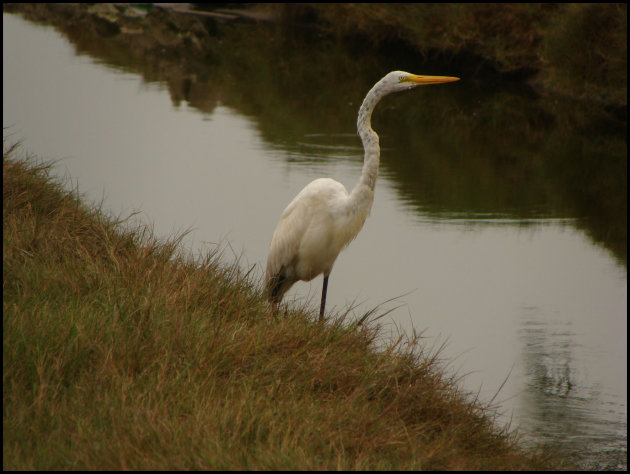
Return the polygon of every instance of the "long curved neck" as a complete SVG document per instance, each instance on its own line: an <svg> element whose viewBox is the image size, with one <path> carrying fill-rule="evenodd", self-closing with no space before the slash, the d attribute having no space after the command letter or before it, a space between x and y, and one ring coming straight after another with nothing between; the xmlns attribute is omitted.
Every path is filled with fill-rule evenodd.
<svg viewBox="0 0 630 474"><path fill-rule="evenodd" d="M382 97L387 94L383 89L380 80L367 94L359 110L357 121L357 127L358 133L362 141L364 149L364 163L362 173L359 181L351 193L351 199L356 205L363 206L367 206L369 212L372 204L375 185L378 174L379 161L380 157L379 137L371 127L371 118L373 110Z"/></svg>

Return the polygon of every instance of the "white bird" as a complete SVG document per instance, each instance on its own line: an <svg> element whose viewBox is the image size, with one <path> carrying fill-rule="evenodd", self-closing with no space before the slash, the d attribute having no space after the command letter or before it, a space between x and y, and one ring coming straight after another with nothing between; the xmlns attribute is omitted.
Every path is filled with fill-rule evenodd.
<svg viewBox="0 0 630 474"><path fill-rule="evenodd" d="M324 316L328 279L339 252L353 240L359 232L371 210L380 157L379 137L371 127L371 115L378 102L385 96L391 93L408 90L420 85L436 84L460 80L455 77L414 75L403 71L392 71L377 82L367 94L358 112L357 129L364 148L364 163L360 180L349 194L344 185L330 178L319 178L306 185L283 211L273 235L269 250L266 271L266 289L269 301L276 306L286 292L298 280L309 281L320 274L324 274L320 312L320 321Z"/></svg>

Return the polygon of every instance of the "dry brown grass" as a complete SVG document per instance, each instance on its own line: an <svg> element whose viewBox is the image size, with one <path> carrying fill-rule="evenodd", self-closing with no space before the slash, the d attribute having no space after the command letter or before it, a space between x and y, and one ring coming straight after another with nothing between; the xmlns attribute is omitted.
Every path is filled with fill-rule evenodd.
<svg viewBox="0 0 630 474"><path fill-rule="evenodd" d="M132 229L78 202L75 191L67 192L48 176L49 166L16 161L4 154L3 169L3 469L528 469L546 467L548 459L520 449L513 435L493 426L488 409L465 398L442 372L435 351L426 350L418 339L401 339L380 353L372 347L379 330L375 324L347 325L340 314L326 324L318 324L304 308L290 308L286 314L271 314L257 285L235 266L219 265L216 254L192 261L177 254L177 241L158 242L146 228Z"/></svg>

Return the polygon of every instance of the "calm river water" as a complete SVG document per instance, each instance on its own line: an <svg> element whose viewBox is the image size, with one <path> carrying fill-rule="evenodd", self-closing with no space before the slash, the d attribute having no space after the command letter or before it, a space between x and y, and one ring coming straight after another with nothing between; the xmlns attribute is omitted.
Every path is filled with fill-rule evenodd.
<svg viewBox="0 0 630 474"><path fill-rule="evenodd" d="M501 406L500 423L518 426L526 441L544 441L581 457L584 468L626 469L627 462L627 278L625 238L606 240L617 216L598 222L590 208L574 204L591 173L567 168L567 161L546 158L568 148L590 149L583 136L559 127L547 113L530 105L539 101L531 92L510 86L486 88L463 77L459 83L428 87L385 99L376 110L372 126L381 135L382 163L373 210L358 238L340 256L330 277L328 309L340 311L356 303L355 316L396 296L382 310L398 307L384 319L384 337L416 328L432 347L447 342L442 354L451 371L463 375L461 387L489 401L506 381L494 401ZM3 14L3 119L5 146L22 139L22 151L56 161L55 172L70 179L88 199L119 215L134 211L162 237L193 227L184 244L195 253L221 246L227 260L239 257L242 268L252 268L262 278L268 245L281 211L302 187L319 176L333 177L352 189L362 169L362 149L354 129L358 104L373 82L393 67L364 66L369 75L357 81L347 73L329 75L325 83L301 84L301 73L293 81L266 71L243 78L227 59L181 94L161 78L149 80L132 66L89 54L53 28L27 22L16 15ZM317 312L321 279L295 285L286 298L310 301ZM604 158L613 162L625 159L625 134L604 149ZM461 75L455 68L409 70L415 73Z"/></svg>

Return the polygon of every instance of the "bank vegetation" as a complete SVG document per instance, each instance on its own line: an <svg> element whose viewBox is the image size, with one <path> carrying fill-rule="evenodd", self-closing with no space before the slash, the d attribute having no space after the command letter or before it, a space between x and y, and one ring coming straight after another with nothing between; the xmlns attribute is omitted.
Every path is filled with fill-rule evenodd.
<svg viewBox="0 0 630 474"><path fill-rule="evenodd" d="M269 7L281 18L288 22L314 23L323 31L341 38L355 38L372 47L394 43L427 57L450 58L475 70L505 74L528 81L545 91L578 99L596 101L615 107L627 107L627 3L521 4L517 3L497 4L448 4L444 3L426 4L409 3L347 4L279 4Z"/></svg>
<svg viewBox="0 0 630 474"><path fill-rule="evenodd" d="M146 227L133 226L83 204L76 188L69 190L49 176L49 164L13 159L11 150L3 155L3 469L291 469L534 469L562 466L542 453L522 449L515 433L494 424L492 409L459 390L454 376L448 374L435 348L426 347L420 337L403 337L378 351L373 343L380 335L375 313L358 326L347 314L335 314L323 325L309 308L294 306L274 315L265 301L259 284L235 265L222 264L216 251L195 259L182 254L175 239L159 242Z"/></svg>
<svg viewBox="0 0 630 474"><path fill-rule="evenodd" d="M10 4L3 4L4 11L23 13L27 18L52 24L60 28L69 36L83 36L93 29L105 40L114 40L142 54L177 57L184 66L195 57L208 63L218 46L216 34L221 24L240 21L273 23L289 29L295 28L315 32L319 38L326 37L335 42L355 45L354 54L360 57L375 55L415 57L454 64L457 75L468 79L500 77L529 84L541 93L597 104L612 110L615 115L627 121L627 3L446 4L387 3L230 4L205 5L149 4ZM292 35L289 31L285 40L290 42Z"/></svg>

